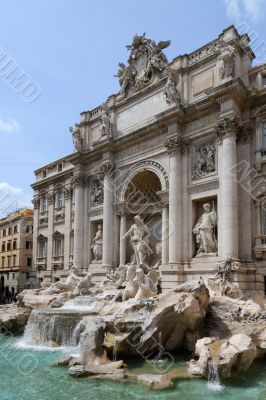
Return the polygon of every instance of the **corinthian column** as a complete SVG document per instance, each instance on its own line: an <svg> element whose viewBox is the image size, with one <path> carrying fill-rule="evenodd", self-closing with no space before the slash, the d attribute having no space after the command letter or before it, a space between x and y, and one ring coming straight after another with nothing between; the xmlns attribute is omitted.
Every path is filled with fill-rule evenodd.
<svg viewBox="0 0 266 400"><path fill-rule="evenodd" d="M122 211L123 212L119 212L120 220L120 254L119 252L120 258L119 265L121 266L126 264L126 241L122 239L126 233L127 229L126 228L126 224L127 220L126 213Z"/></svg>
<svg viewBox="0 0 266 400"><path fill-rule="evenodd" d="M111 267L113 263L113 255L114 233L113 227L114 223L113 202L113 178L112 171L113 167L110 162L105 162L102 167L102 172L104 175L104 192L103 215L103 252L102 265L107 267Z"/></svg>
<svg viewBox="0 0 266 400"><path fill-rule="evenodd" d="M220 253L222 258L232 257L233 258L238 258L238 199L237 176L237 163L236 140L237 135L240 126L238 120L235 116L222 119L216 126L215 131L222 146L221 150L223 162L223 167L220 172L221 196L220 203L221 201L221 209L222 213L219 217L219 224L222 224L222 229L219 231L222 232L222 251Z"/></svg>
<svg viewBox="0 0 266 400"><path fill-rule="evenodd" d="M84 212L84 197L85 175L76 175L73 180L73 184L75 188L75 204L74 227L74 246L73 263L74 267L82 269L83 265L83 253L84 231L84 221L85 217Z"/></svg>
<svg viewBox="0 0 266 400"><path fill-rule="evenodd" d="M169 253L169 216L168 205L167 203L163 203L162 206L162 265L164 265L168 263Z"/></svg>
<svg viewBox="0 0 266 400"><path fill-rule="evenodd" d="M188 141L180 137L176 137L172 139L169 139L165 146L166 146L170 158L169 163L169 263L176 264L182 261L182 168L181 163L182 153L187 149Z"/></svg>

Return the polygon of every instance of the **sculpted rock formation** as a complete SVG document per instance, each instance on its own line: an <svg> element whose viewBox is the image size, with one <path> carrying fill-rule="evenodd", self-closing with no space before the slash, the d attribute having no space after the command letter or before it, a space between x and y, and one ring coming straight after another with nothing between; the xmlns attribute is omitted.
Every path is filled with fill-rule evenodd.
<svg viewBox="0 0 266 400"><path fill-rule="evenodd" d="M228 258L224 261L220 262L217 266L217 273L215 278L210 278L208 281L208 286L215 296L228 296L234 298L239 298L242 293L239 287L239 284L233 281L233 274L237 269L236 265L231 258Z"/></svg>

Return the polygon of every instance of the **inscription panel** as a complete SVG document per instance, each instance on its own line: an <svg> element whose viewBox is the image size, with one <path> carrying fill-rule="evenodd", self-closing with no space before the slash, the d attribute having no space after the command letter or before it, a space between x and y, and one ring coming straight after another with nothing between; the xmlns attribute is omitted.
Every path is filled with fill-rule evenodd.
<svg viewBox="0 0 266 400"><path fill-rule="evenodd" d="M166 102L163 96L163 91L160 91L136 103L131 105L123 110L117 112L117 117L116 121L117 131L116 137L126 134L142 127L157 120L156 119L155 116L160 113L170 108Z"/></svg>

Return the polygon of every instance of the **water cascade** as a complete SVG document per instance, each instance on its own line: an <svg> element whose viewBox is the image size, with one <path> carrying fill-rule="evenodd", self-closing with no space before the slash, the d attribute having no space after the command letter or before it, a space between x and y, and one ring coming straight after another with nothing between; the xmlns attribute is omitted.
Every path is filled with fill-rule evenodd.
<svg viewBox="0 0 266 400"><path fill-rule="evenodd" d="M220 381L217 364L215 362L212 358L208 362L208 389L212 390L213 391L221 391L223 390L223 386Z"/></svg>

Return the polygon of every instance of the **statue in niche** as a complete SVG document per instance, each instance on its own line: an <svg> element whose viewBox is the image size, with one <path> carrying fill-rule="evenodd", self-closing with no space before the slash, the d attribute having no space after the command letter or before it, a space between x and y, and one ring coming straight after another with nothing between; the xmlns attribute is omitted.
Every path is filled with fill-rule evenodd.
<svg viewBox="0 0 266 400"><path fill-rule="evenodd" d="M217 255L217 242L215 234L215 228L217 224L217 216L215 211L211 210L211 206L208 202L203 205L204 212L198 221L193 229L193 232L196 237L196 241L198 249L197 252L197 256L212 255Z"/></svg>
<svg viewBox="0 0 266 400"><path fill-rule="evenodd" d="M132 246L134 251L134 255L131 263L140 267L145 267L145 263L147 259L153 252L149 244L149 239L150 233L148 227L144 223L140 216L138 215L134 217L135 223L131 226L127 233L123 236L122 240L124 240L128 237L130 237L130 242Z"/></svg>
<svg viewBox="0 0 266 400"><path fill-rule="evenodd" d="M224 41L220 39L217 49L220 53L218 60L218 66L219 74L221 79L231 78L234 76L235 62L236 55L235 52L235 48Z"/></svg>
<svg viewBox="0 0 266 400"><path fill-rule="evenodd" d="M101 108L102 114L100 119L101 125L99 130L101 140L102 138L111 137L112 135L112 126L111 126L109 109L107 103L104 103Z"/></svg>
<svg viewBox="0 0 266 400"><path fill-rule="evenodd" d="M92 188L92 192L91 197L92 203L96 204L97 205L103 204L104 192L102 182L99 180L95 180Z"/></svg>
<svg viewBox="0 0 266 400"><path fill-rule="evenodd" d="M79 152L83 151L82 150L83 143L84 139L84 136L82 131L77 123L73 126L75 127L70 127L69 129L72 134L73 146L74 144L75 149Z"/></svg>
<svg viewBox="0 0 266 400"><path fill-rule="evenodd" d="M102 255L103 237L102 228L101 224L98 224L98 229L94 238L92 241L91 250L92 248L93 255L94 257L93 262L101 261L102 259Z"/></svg>
<svg viewBox="0 0 266 400"><path fill-rule="evenodd" d="M215 172L216 168L215 158L216 152L216 148L214 144L212 144L208 143L201 146L197 149L196 154L196 159L197 157L193 170L193 177L197 179L201 178L213 172Z"/></svg>
<svg viewBox="0 0 266 400"><path fill-rule="evenodd" d="M180 94L177 88L178 82L179 84L179 79L176 75L173 70L169 70L169 73L165 88L163 93L166 101L169 105L174 104L179 105L180 103Z"/></svg>

